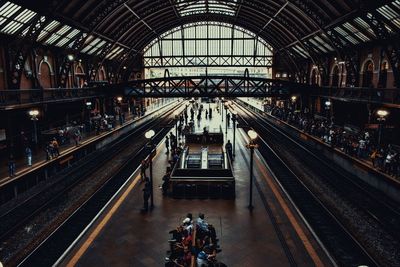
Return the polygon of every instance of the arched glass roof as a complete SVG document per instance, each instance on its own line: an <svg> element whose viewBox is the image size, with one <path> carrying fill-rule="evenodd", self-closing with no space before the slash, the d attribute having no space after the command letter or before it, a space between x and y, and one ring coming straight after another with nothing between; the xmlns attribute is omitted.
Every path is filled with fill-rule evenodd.
<svg viewBox="0 0 400 267"><path fill-rule="evenodd" d="M46 45L56 46L119 62L128 60L140 53L153 40L158 38L169 30L186 24L204 21L214 21L231 24L253 32L274 48L274 53L281 56L287 56L293 59L289 63L304 59L314 59L324 53L334 53L340 58L348 49L365 43L397 38L400 31L400 0L376 0L372 1L346 0L329 1L325 0L196 0L106 0L99 1L65 0L55 1L51 0L11 0L0 3L0 33L24 38L29 32L29 28L41 20L45 21L40 29L40 35L33 40Z"/></svg>
<svg viewBox="0 0 400 267"><path fill-rule="evenodd" d="M151 42L144 50L144 61L145 67L164 67L168 66L173 67L196 66L257 66L270 67L272 64L272 47L264 40L255 34L240 27L225 23L215 22L198 22L183 25L166 32Z"/></svg>

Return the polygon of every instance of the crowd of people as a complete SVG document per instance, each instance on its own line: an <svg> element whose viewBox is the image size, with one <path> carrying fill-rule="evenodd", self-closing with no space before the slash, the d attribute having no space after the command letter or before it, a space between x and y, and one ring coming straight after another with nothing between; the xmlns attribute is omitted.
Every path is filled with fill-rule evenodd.
<svg viewBox="0 0 400 267"><path fill-rule="evenodd" d="M383 172L396 178L400 178L400 155L398 150L391 144L383 145L378 145L377 133L368 130L364 130L357 133L352 132L334 124L333 120L321 118L319 119L314 117L306 110L299 112L289 108L274 106L267 106L267 112L276 117L307 133L316 137L328 144L351 156L370 163L375 168Z"/></svg>
<svg viewBox="0 0 400 267"><path fill-rule="evenodd" d="M175 165L178 161L183 150L183 142L186 135L194 131L194 122L195 114L197 114L196 119L200 122L204 113L206 119L212 119L212 107L206 108L197 102L192 102L190 108L187 104L181 114L177 115L176 128L177 137L172 131L165 138L164 142L166 149L166 153L169 157L169 165L166 169L166 171L162 179L162 184L159 188L161 189L164 196L168 194L171 173ZM149 203L151 188L150 180L147 175L146 172L149 166L149 158L141 162L140 170L141 182L144 182L143 195L144 204L142 210L143 214L149 210ZM232 153L232 149L230 141L227 147L230 157ZM205 128L204 132L208 132Z"/></svg>
<svg viewBox="0 0 400 267"><path fill-rule="evenodd" d="M199 213L198 217L195 222L191 213L188 213L182 223L175 229L169 232L172 236L172 240L169 240L170 246L169 254L166 258L165 267L187 267L192 266L192 261L196 261L196 266L201 267L215 267L219 266L222 267L227 265L217 261L216 256L221 250L219 247L217 238L215 228L205 220L205 216L203 213Z"/></svg>

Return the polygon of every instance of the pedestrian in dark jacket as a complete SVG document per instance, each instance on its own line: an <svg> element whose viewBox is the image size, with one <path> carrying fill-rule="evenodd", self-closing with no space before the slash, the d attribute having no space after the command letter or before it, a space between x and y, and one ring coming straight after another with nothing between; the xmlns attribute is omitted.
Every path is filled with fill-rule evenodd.
<svg viewBox="0 0 400 267"><path fill-rule="evenodd" d="M145 180L145 184L143 190L142 188L143 194L143 199L144 203L143 205L142 212L147 212L148 210L149 203L149 199L151 195L151 186L150 181L148 177L146 177Z"/></svg>
<svg viewBox="0 0 400 267"><path fill-rule="evenodd" d="M166 151L167 149L166 154L170 153L169 152L170 141L168 136L166 136L165 141Z"/></svg>
<svg viewBox="0 0 400 267"><path fill-rule="evenodd" d="M8 163L8 169L9 175L10 177L14 177L16 172L16 166L15 161L13 155L10 155Z"/></svg>

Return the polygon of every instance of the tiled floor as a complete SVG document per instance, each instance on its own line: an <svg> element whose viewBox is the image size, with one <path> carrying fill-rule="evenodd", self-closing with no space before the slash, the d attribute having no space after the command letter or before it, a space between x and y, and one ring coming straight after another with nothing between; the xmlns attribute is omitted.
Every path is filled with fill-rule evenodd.
<svg viewBox="0 0 400 267"><path fill-rule="evenodd" d="M254 209L251 213L247 208L249 185L248 152L244 146L244 135L237 132L236 158L234 162L234 172L236 179L236 200L196 200L174 199L162 196L159 188L167 160L164 146L160 147L154 163L155 190L154 195L155 208L149 213L144 215L139 212L142 206L142 184L136 184L128 193L126 198L118 208L108 208L106 212L75 246L65 259L61 265L72 265L76 262L76 266L163 266L164 260L168 247L169 231L173 229L183 220L186 213L191 212L196 216L200 212L205 213L207 221L215 226L222 252L218 254L218 259L229 266L290 266L286 255L272 225L258 191L254 187ZM327 258L300 221L299 223L315 251L313 259L304 245L304 237L300 238L266 182L268 175L256 153L255 176L271 208L274 212L283 235L298 266L315 266L315 256L323 262L317 266L331 266ZM214 110L213 121L203 119L198 127L201 129L206 125L217 128L221 121L220 115ZM114 212L108 222L104 223L109 212ZM227 136L232 140L232 133L230 129Z"/></svg>

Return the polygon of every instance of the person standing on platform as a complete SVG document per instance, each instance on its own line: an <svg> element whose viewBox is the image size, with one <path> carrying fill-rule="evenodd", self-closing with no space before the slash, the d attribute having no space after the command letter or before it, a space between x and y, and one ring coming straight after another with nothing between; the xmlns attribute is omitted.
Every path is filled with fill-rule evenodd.
<svg viewBox="0 0 400 267"><path fill-rule="evenodd" d="M229 158L232 160L233 160L232 153L232 144L229 139L225 146L225 149L228 154Z"/></svg>
<svg viewBox="0 0 400 267"><path fill-rule="evenodd" d="M10 177L14 177L16 172L16 166L14 158L15 157L11 154L9 158L8 165L9 178Z"/></svg>
<svg viewBox="0 0 400 267"><path fill-rule="evenodd" d="M53 149L55 157L58 157L60 155L59 150L59 144L56 139L57 138L53 138L52 145L53 145Z"/></svg>
<svg viewBox="0 0 400 267"><path fill-rule="evenodd" d="M141 168L140 166L141 174L140 172L141 176L141 182L144 182L146 180L146 176L147 162L146 160L142 160L141 163Z"/></svg>
<svg viewBox="0 0 400 267"><path fill-rule="evenodd" d="M194 112L193 108L190 109L191 117L191 121L194 121Z"/></svg>
<svg viewBox="0 0 400 267"><path fill-rule="evenodd" d="M213 108L209 107L209 119L212 119L212 109Z"/></svg>
<svg viewBox="0 0 400 267"><path fill-rule="evenodd" d="M184 119L186 126L188 123L188 117L187 110L184 114Z"/></svg>
<svg viewBox="0 0 400 267"><path fill-rule="evenodd" d="M168 170L165 175L164 175L162 179L163 181L161 188L162 189L162 193L164 196L168 194L169 183L170 177L170 173Z"/></svg>
<svg viewBox="0 0 400 267"><path fill-rule="evenodd" d="M151 186L150 181L148 177L146 177L145 180L145 184L143 190L142 188L143 194L143 199L144 203L143 205L142 212L147 212L148 210L149 203L149 199L151 195Z"/></svg>
<svg viewBox="0 0 400 267"><path fill-rule="evenodd" d="M168 136L166 136L165 141L166 151L167 149L166 154L170 153L169 152L170 141Z"/></svg>
<svg viewBox="0 0 400 267"><path fill-rule="evenodd" d="M227 121L228 127L230 127L230 113L227 113L226 117Z"/></svg>
<svg viewBox="0 0 400 267"><path fill-rule="evenodd" d="M27 159L27 163L30 168L32 165L32 151L30 147L28 147L30 146L26 147L25 152Z"/></svg>
<svg viewBox="0 0 400 267"><path fill-rule="evenodd" d="M205 119L208 119L208 110L206 108L205 113Z"/></svg>

